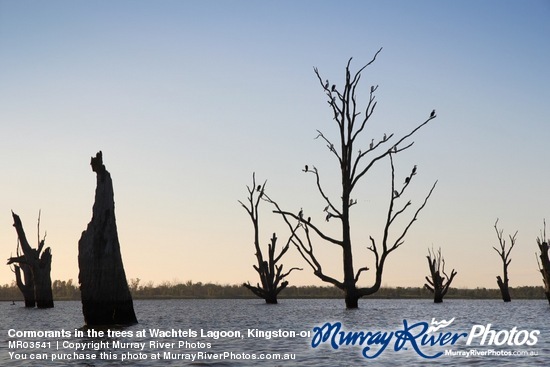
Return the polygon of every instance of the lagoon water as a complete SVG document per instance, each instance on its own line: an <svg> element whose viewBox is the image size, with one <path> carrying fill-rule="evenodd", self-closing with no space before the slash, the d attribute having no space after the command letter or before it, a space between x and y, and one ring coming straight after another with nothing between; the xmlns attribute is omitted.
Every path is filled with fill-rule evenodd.
<svg viewBox="0 0 550 367"><path fill-rule="evenodd" d="M267 305L258 299L236 300L138 300L133 303L140 324L115 329L122 335L107 337L87 336L88 332L108 331L100 328L89 330L84 328L80 301L56 301L55 308L46 310L24 309L21 302L13 307L9 302L0 302L0 365L5 366L281 366L417 366L422 365L445 366L471 365L478 366L546 366L550 364L550 308L546 300L517 300L507 304L498 300L447 300L442 304L435 304L429 300L361 300L359 310L345 310L343 300L294 300L282 299L278 305ZM326 342L312 349L312 329L327 323L341 322L343 331L393 332L404 329L404 319L409 327L416 323L454 319L452 324L432 334L447 333L455 334L470 333L475 325L490 326L503 345L480 345L481 337L475 338L470 345L466 345L467 337L460 337L453 346L449 340L444 346L421 346L420 351L428 356L447 351L460 352L476 351L476 356L443 355L434 359L422 358L409 341L396 350L395 337L375 359L367 359L362 356L364 345L342 345L336 350ZM23 331L69 331L71 336L34 338L21 336ZM515 329L513 336L521 346L509 345L503 340ZM270 335L261 331L294 331L296 335ZM151 335L153 329L171 333L174 329L179 335ZM537 329L536 344L529 346L529 333ZM80 360L74 358L84 354L96 359ZM374 354L380 347L373 344L369 355ZM24 344L16 341L26 342L41 341L40 345ZM72 348L78 345L85 346L84 350L76 351ZM85 335L75 337L75 329ZM413 334L422 328L410 329ZM52 361L53 355L61 359ZM248 329L255 329L249 336ZM141 351L140 343L146 343ZM46 358L38 361L30 358ZM273 358L289 358L280 361ZM196 360L171 358L192 358Z"/></svg>

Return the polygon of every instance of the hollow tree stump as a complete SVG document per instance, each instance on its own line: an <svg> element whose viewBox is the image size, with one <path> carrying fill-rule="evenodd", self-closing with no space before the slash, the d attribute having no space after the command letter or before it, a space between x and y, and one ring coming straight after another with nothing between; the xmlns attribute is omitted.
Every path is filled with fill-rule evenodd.
<svg viewBox="0 0 550 367"><path fill-rule="evenodd" d="M91 160L92 170L96 173L97 181L92 219L83 233L78 243L79 247L78 261L79 265L79 279L84 319L87 325L99 325L132 324L137 322L121 256L115 216L114 199L112 180L102 161L102 152L100 151Z"/></svg>

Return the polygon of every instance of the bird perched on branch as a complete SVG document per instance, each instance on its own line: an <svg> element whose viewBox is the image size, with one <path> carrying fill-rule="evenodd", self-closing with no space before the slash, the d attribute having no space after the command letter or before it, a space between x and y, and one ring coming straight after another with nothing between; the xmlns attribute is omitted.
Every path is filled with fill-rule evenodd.
<svg viewBox="0 0 550 367"><path fill-rule="evenodd" d="M258 184L257 189L258 192L261 191L261 185L259 185Z"/></svg>
<svg viewBox="0 0 550 367"><path fill-rule="evenodd" d="M432 111L430 115L431 118L435 117L435 109L433 110Z"/></svg>
<svg viewBox="0 0 550 367"><path fill-rule="evenodd" d="M303 217L303 210L302 207L298 215L301 220Z"/></svg>
<svg viewBox="0 0 550 367"><path fill-rule="evenodd" d="M331 88L331 91L334 92L335 92L336 88L337 87L333 84Z"/></svg>
<svg viewBox="0 0 550 367"><path fill-rule="evenodd" d="M308 172L308 167L309 169L308 165L305 165L304 170L302 171L307 172Z"/></svg>
<svg viewBox="0 0 550 367"><path fill-rule="evenodd" d="M414 165L414 166L412 170L412 175L415 175L417 170L417 165Z"/></svg>

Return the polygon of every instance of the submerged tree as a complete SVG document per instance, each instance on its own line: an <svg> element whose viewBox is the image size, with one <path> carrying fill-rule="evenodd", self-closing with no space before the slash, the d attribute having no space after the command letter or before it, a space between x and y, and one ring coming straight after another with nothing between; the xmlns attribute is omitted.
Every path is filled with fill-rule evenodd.
<svg viewBox="0 0 550 367"><path fill-rule="evenodd" d="M96 174L96 182L95 199L92 211L92 218L82 235L78 243L79 280L81 293L83 315L87 325L101 325L130 324L137 323L132 300L123 265L116 223L113 185L111 177L102 160L102 154L100 150L91 160L91 168Z"/></svg>
<svg viewBox="0 0 550 367"><path fill-rule="evenodd" d="M454 277L456 276L457 272L453 269L450 276L445 272L445 261L441 253L441 249L440 247L437 253L428 249L428 254L427 258L430 271L430 277L426 276L427 283L424 286L434 294L434 303L439 303L443 302L443 298L446 294Z"/></svg>
<svg viewBox="0 0 550 367"><path fill-rule="evenodd" d="M16 276L16 282L19 288L23 292L26 307L50 308L54 307L53 297L51 284L51 264L52 258L51 249L48 247L44 249L45 243L45 237L40 241L40 213L38 220L38 245L36 249L31 247L26 237L20 217L12 211L12 215L20 246L23 253L21 256L17 249L17 256L8 258L8 264L17 264L14 271ZM21 276L21 271L23 272L24 284Z"/></svg>
<svg viewBox="0 0 550 367"><path fill-rule="evenodd" d="M277 304L277 295L288 286L288 281L284 280L293 270L303 270L298 268L292 268L287 272L283 274L283 264L277 265L290 246L290 238L278 254L276 254L276 248L277 240L276 233L273 233L268 246L268 257L267 261L264 259L260 244L259 213L258 209L261 201L264 200L270 201L265 192L266 181L261 185L256 186L255 174L253 174L252 186L247 188L249 193L247 205L240 201L239 202L248 213L253 224L254 230L254 244L256 252L257 264L253 266L260 277L261 282L253 287L249 282L242 284L259 297L265 299L266 303L271 304Z"/></svg>
<svg viewBox="0 0 550 367"><path fill-rule="evenodd" d="M341 188L341 194L337 200L329 198L321 182L321 172L315 167L304 166L304 172L314 175L317 189L325 204L326 221L337 220L341 225L341 237L335 238L323 232L319 223L304 219L302 212L297 214L282 210L278 207L276 212L282 215L291 230L294 226L291 221L297 220L302 229L292 240L317 277L341 289L345 293L346 308L357 308L359 298L378 292L381 285L384 266L388 255L404 243L405 236L420 212L425 206L435 187L437 180L433 185L421 204L400 229L395 229L396 219L401 217L411 206L413 202L405 200L405 193L417 171L416 164L405 178L403 184L396 184L394 162L395 157L414 145L408 139L437 116L433 110L428 118L402 137L395 139L393 133L370 139L370 144L361 138L376 106L375 95L378 86L371 86L369 99L363 115L358 111L356 92L363 70L374 62L381 48L369 62L353 74L350 69L351 57L348 61L345 72L345 82L341 88L324 81L317 68L313 69L327 98L337 129L337 139L333 140L318 130L318 137L326 143L327 147L338 163ZM388 207L382 214L385 218L382 238L377 240L370 236L371 246L367 247L374 254L374 284L369 287L361 287L357 285L362 272L370 269L364 266L355 271L350 220L352 207L358 203L353 194L359 183L376 164L385 159L389 161L391 172L391 180L388 190ZM313 234L341 249L343 264L343 281L325 273L314 252L312 233ZM390 240L390 232L397 234Z"/></svg>
<svg viewBox="0 0 550 367"><path fill-rule="evenodd" d="M504 302L510 302L511 300L509 289L508 267L511 261L509 257L510 253L516 242L516 238L518 231L515 232L513 236L509 235L510 242L510 246L506 249L506 241L503 236L503 230L497 229L498 219L497 219L494 226L499 242L499 248L493 246L493 248L499 255L502 261L503 265L503 278L497 275L497 283L501 292L502 298Z"/></svg>
<svg viewBox="0 0 550 367"><path fill-rule="evenodd" d="M546 225L545 220L543 230L541 233L541 237L537 237L537 242L540 252L539 256L540 262L537 258L538 267L543 279L545 294L550 304L550 270L549 247L549 241L546 236Z"/></svg>

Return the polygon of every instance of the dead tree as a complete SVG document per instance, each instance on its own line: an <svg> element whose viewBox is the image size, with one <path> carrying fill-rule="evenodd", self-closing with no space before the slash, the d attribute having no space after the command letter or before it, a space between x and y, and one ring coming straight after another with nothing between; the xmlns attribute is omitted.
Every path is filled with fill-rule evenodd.
<svg viewBox="0 0 550 367"><path fill-rule="evenodd" d="M92 169L96 174L97 180L92 219L83 233L78 243L78 249L79 279L84 319L87 325L99 325L130 324L137 323L132 300L123 265L118 237L115 214L113 185L110 173L106 169L102 160L102 151L90 160Z"/></svg>
<svg viewBox="0 0 550 367"><path fill-rule="evenodd" d="M433 251L428 250L429 255L427 256L431 277L426 276L427 283L424 286L434 294L434 303L439 303L443 302L443 298L446 294L454 277L456 276L457 272L453 269L450 276L445 272L445 261L441 253L441 248L439 248L437 254Z"/></svg>
<svg viewBox="0 0 550 367"><path fill-rule="evenodd" d="M511 300L509 289L508 267L511 261L509 257L510 253L516 242L516 238L518 231L515 232L513 236L509 235L510 242L510 246L506 249L506 241L503 236L503 230L497 229L498 219L497 219L494 226L499 242L499 248L493 246L493 248L499 255L502 261L503 265L503 278L497 275L497 283L501 292L502 298L504 302L510 302Z"/></svg>
<svg viewBox="0 0 550 367"><path fill-rule="evenodd" d="M305 220L304 216L277 208L276 212L282 214L291 230L294 225L291 221L298 221L301 225L300 235L294 236L293 241L302 256L320 279L337 287L344 291L346 308L357 308L359 298L378 292L381 285L384 266L388 255L404 243L405 236L420 212L425 206L435 187L436 181L423 201L409 219L402 221L403 227L395 230L396 219L404 214L411 207L412 202L405 199L405 193L417 172L416 165L405 178L403 184L397 184L395 179L394 158L414 144L408 139L437 116L435 110L421 123L404 136L395 138L393 134L386 134L367 140L360 140L376 106L375 95L378 86L371 86L368 103L363 113L358 111L356 92L363 70L374 62L381 48L369 62L353 74L350 70L351 59L347 62L344 85L340 87L323 80L318 70L313 69L324 92L337 128L337 138L333 140L319 130L316 138L324 141L330 153L335 159L339 168L341 194L335 201L328 196L321 182L321 172L315 167L305 166L303 171L314 176L317 189L325 205L325 221L338 220L341 226L341 237L332 237L325 233L318 222ZM388 160L391 171L391 180L388 191L388 207L381 212L385 219L382 238L375 240L373 236L369 236L371 244L368 248L374 256L374 284L369 287L357 287L361 272L369 270L366 265L355 271L354 264L350 222L352 207L359 202L353 197L354 190L360 182L374 166L384 160ZM312 234L342 250L343 265L343 282L325 273L314 252ZM390 238L390 232L397 233Z"/></svg>
<svg viewBox="0 0 550 367"><path fill-rule="evenodd" d="M277 240L276 233L273 233L268 246L268 257L267 261L264 259L260 244L259 214L258 210L261 200L270 200L265 193L265 188L266 182L262 185L256 186L255 174L253 174L252 187L247 186L249 194L247 205L240 201L239 202L250 216L254 229L254 243L257 261L257 265L253 266L260 277L261 282L253 287L249 282L242 284L259 297L264 299L268 304L277 304L277 297L280 292L287 287L289 281L283 280L294 270L303 270L298 268L292 268L287 272L283 274L283 264L277 265L283 256L289 249L291 241L290 238L280 252L276 255L276 248Z"/></svg>
<svg viewBox="0 0 550 367"><path fill-rule="evenodd" d="M549 247L549 241L546 236L546 224L544 220L544 225L543 230L541 233L541 237L537 237L537 242L540 252L539 257L537 260L539 270L543 278L544 288L545 294L550 304L550 270Z"/></svg>
<svg viewBox="0 0 550 367"><path fill-rule="evenodd" d="M19 288L23 292L26 307L50 308L54 307L51 277L51 264L52 258L51 249L48 247L44 249L45 239L40 240L40 213L38 220L38 245L35 250L31 247L26 237L20 217L12 211L12 215L19 242L23 255L19 255L19 249L17 252L18 256L8 258L8 264L18 264L15 268L16 282ZM26 283L23 284L21 277L21 270Z"/></svg>

